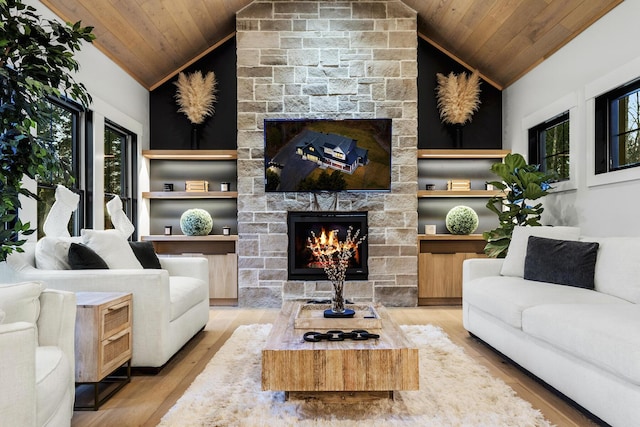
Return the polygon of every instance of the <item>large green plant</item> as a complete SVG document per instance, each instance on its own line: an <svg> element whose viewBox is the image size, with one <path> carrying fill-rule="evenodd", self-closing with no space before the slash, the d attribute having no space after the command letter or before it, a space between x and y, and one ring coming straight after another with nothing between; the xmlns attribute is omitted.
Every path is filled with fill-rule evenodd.
<svg viewBox="0 0 640 427"><path fill-rule="evenodd" d="M68 96L86 106L92 101L83 84L75 82L72 74L79 69L74 55L81 47L82 41L91 42L96 38L92 33L93 27L82 27L80 22L66 25L53 20L42 19L33 7L24 4L19 0L0 0L0 115L1 119L0 138L0 261L4 261L12 251L22 251L21 246L25 241L22 236L34 233L29 223L24 223L16 216L21 205L19 195L37 199L37 195L22 186L23 176L33 177L65 174L54 144L36 136L35 127L45 123L48 110L46 103L48 97Z"/></svg>
<svg viewBox="0 0 640 427"><path fill-rule="evenodd" d="M543 211L542 202L531 206L529 203L546 195L551 188L549 182L554 179L554 174L539 171L539 165L528 165L521 154L508 154L502 162L493 164L491 168L492 172L500 177L501 181L488 182L503 192L491 198L486 204L487 208L498 215L499 225L496 229L482 233L487 243L484 250L489 257L502 257L506 256L513 230L516 225L523 226L540 226L540 219Z"/></svg>

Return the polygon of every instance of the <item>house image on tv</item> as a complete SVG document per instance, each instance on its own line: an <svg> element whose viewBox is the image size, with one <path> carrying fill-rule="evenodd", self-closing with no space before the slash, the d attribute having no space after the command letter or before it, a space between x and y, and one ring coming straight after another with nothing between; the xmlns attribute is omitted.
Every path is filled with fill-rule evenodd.
<svg viewBox="0 0 640 427"><path fill-rule="evenodd" d="M365 166L368 162L368 150L357 147L357 141L353 139L336 134L316 132L308 130L304 130L298 138L300 138L296 145L296 153L306 160L311 161L324 168L329 168L351 174L360 166Z"/></svg>

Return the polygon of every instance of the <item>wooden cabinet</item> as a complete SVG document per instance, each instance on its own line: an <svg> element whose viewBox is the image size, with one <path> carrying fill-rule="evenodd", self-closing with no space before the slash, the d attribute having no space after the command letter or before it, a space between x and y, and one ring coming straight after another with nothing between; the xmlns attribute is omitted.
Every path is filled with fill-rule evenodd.
<svg viewBox="0 0 640 427"><path fill-rule="evenodd" d="M456 305L461 303L462 297L462 264L464 260L471 258L485 257L483 250L485 242L481 235L468 235L462 236L444 235L419 236L418 301L419 305Z"/></svg>
<svg viewBox="0 0 640 427"><path fill-rule="evenodd" d="M132 294L128 293L108 292L78 292L75 337L75 379L77 384L91 384L93 391L93 400L91 405L84 405L81 397L76 397L76 409L92 409L97 410L100 404L106 400L114 393L130 381L130 362L132 354ZM127 372L125 376L120 376L116 379L111 379L110 375L127 363ZM116 384L116 387L104 388L100 386L103 381Z"/></svg>
<svg viewBox="0 0 640 427"><path fill-rule="evenodd" d="M465 259L485 256L483 252L485 242L480 233L495 228L498 224L496 215L484 206L489 198L502 192L486 189L486 182L498 179L490 170L492 163L503 160L510 150L418 150L418 212L419 236L418 279L418 305L460 304L462 296L462 264ZM458 205L470 206L479 216L479 226L475 234L466 236L451 235L446 228L445 217L449 210ZM470 180L470 191L447 191L447 182L454 179ZM437 234L424 234L426 224L435 226ZM434 186L428 191L427 186Z"/></svg>
<svg viewBox="0 0 640 427"><path fill-rule="evenodd" d="M149 225L150 235L140 237L144 241L152 241L158 255L172 255L203 256L209 259L210 301L212 305L237 305L237 255L236 251L237 233L237 191L233 191L237 184L237 150L145 150L142 154L149 162L149 181L150 191L141 194L149 205L150 220ZM179 221L181 215L185 210L196 207L207 210L211 214L213 221L213 228L209 236L185 236L181 233ZM186 191L185 184L187 180L207 180L209 191L197 192ZM164 235L166 226L172 227L172 235ZM165 191L165 185L173 186L173 191Z"/></svg>
<svg viewBox="0 0 640 427"><path fill-rule="evenodd" d="M152 241L157 254L168 256L205 256L209 262L209 296L211 305L236 305L238 297L237 284L237 255L236 251L237 235L225 236L216 235L200 236L183 236L179 235L167 236L153 235L155 236L142 236L142 241Z"/></svg>

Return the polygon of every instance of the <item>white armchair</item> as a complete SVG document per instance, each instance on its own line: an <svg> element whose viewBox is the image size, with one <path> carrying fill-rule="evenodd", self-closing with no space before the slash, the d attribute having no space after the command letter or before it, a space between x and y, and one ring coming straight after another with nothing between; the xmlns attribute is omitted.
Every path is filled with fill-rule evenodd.
<svg viewBox="0 0 640 427"><path fill-rule="evenodd" d="M0 424L10 426L69 426L72 418L75 393L75 371L74 340L76 305L75 293L52 290L43 290L44 286L39 283L20 283L0 286L2 310L7 311L7 316L0 326ZM33 316L37 317L35 323L30 321Z"/></svg>

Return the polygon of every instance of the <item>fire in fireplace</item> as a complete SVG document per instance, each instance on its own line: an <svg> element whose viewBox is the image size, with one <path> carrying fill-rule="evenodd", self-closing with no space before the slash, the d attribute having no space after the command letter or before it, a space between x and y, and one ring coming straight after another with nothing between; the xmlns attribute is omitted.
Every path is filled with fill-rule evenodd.
<svg viewBox="0 0 640 427"><path fill-rule="evenodd" d="M329 238L332 232L337 232L337 237L341 242L346 238L348 229L352 227L352 234L359 230L361 236L367 234L368 225L367 218L367 212L349 212L321 211L295 212L288 212L288 280L326 280L327 277L323 269L307 247L307 239L312 237L312 231L318 239L324 233L325 238ZM368 238L359 245L350 261L347 271L346 280L368 280Z"/></svg>

